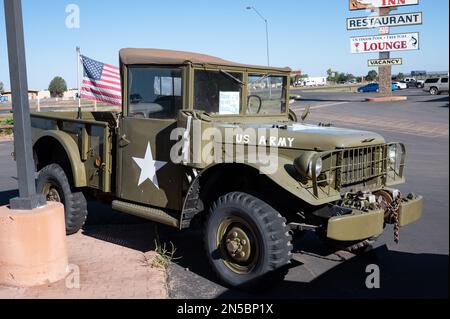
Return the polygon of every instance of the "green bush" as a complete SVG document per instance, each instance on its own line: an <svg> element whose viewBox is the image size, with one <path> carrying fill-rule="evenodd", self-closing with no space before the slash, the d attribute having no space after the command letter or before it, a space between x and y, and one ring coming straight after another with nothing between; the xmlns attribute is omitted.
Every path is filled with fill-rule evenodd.
<svg viewBox="0 0 450 319"><path fill-rule="evenodd" d="M2 125L8 125L6 126L13 125L14 125L14 120L10 118L9 118L7 119L6 119L2 121L1 122Z"/></svg>

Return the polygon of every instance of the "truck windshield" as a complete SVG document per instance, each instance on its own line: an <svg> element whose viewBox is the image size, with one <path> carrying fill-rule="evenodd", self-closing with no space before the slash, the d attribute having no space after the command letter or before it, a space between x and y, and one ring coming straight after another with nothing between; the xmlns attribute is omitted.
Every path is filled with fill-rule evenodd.
<svg viewBox="0 0 450 319"><path fill-rule="evenodd" d="M194 109L202 111L212 114L227 115L239 115L241 110L243 73L239 73L222 71L217 71L197 70L195 71L194 100Z"/></svg>
<svg viewBox="0 0 450 319"><path fill-rule="evenodd" d="M250 114L273 115L281 114L286 112L286 92L287 78L283 76L276 76L268 74L252 74L248 76L248 93L247 102L248 100L247 113Z"/></svg>

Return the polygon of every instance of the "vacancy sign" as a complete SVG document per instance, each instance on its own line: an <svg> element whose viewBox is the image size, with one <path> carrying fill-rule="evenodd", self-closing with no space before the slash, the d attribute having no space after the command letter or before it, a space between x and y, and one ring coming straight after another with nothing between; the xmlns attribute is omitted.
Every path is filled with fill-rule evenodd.
<svg viewBox="0 0 450 319"><path fill-rule="evenodd" d="M350 11L359 10L372 9L376 8L393 7L407 6L411 5L415 5L419 4L419 0L349 0L350 6Z"/></svg>
<svg viewBox="0 0 450 319"><path fill-rule="evenodd" d="M370 53L383 52L396 51L419 50L419 33L407 33L403 34L395 34L372 36L354 37L350 39L351 49L352 54Z"/></svg>
<svg viewBox="0 0 450 319"><path fill-rule="evenodd" d="M422 24L423 20L423 16L421 12L414 13L407 13L387 15L378 16L360 17L351 18L347 19L347 30L353 30L366 29L384 27L390 27L407 26L418 25Z"/></svg>
<svg viewBox="0 0 450 319"><path fill-rule="evenodd" d="M368 66L371 67L389 66L396 65L401 65L403 64L403 60L400 58L391 58L389 59L374 59L368 60Z"/></svg>

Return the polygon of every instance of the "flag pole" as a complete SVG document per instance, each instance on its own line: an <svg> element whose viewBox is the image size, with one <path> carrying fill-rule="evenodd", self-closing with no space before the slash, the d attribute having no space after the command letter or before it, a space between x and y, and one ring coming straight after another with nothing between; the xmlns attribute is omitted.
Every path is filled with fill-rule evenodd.
<svg viewBox="0 0 450 319"><path fill-rule="evenodd" d="M80 68L81 56L81 52L80 47L77 46L76 48L77 56L77 83L78 97L77 95L78 101L78 119L82 119L81 100L80 79Z"/></svg>

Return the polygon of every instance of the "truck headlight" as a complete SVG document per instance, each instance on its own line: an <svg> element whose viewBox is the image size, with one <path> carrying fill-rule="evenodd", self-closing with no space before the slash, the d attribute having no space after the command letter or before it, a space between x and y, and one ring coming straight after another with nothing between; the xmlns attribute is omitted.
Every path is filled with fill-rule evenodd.
<svg viewBox="0 0 450 319"><path fill-rule="evenodd" d="M389 160L392 164L396 163L397 157L397 145L391 145L389 148L388 152L388 156Z"/></svg>
<svg viewBox="0 0 450 319"><path fill-rule="evenodd" d="M314 165L313 161L314 157L318 154L315 152L306 152L303 154L294 161L294 165L296 169L302 176L312 178L313 169L313 165ZM321 158L319 158L316 163L315 165L316 176L319 176L321 174L323 167L323 162Z"/></svg>
<svg viewBox="0 0 450 319"><path fill-rule="evenodd" d="M323 166L323 163L322 158L319 158L316 163L315 172L316 170L316 175L317 177L321 174ZM309 166L309 176L312 177L313 175L313 165L314 165L312 160L311 159Z"/></svg>

